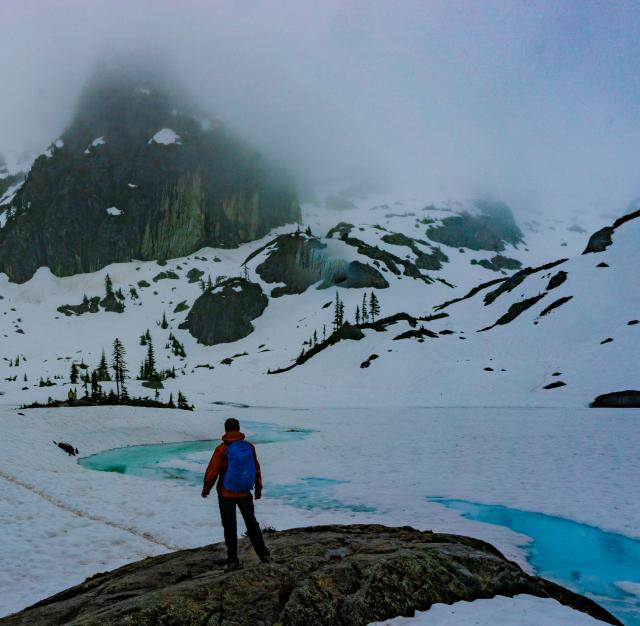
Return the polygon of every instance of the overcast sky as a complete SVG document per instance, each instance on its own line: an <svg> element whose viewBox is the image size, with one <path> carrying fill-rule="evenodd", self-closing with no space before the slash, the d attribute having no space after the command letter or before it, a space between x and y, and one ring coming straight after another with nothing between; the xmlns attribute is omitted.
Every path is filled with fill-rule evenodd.
<svg viewBox="0 0 640 626"><path fill-rule="evenodd" d="M634 1L508 0L408 1L313 1L305 2L114 0L0 0L0 152L12 161L24 152L42 148L59 135L68 122L79 92L96 60L114 52L158 57L179 75L196 100L244 138L284 161L302 182L380 181L435 194L478 193L502 197L525 208L539 207L559 212L587 208L602 212L621 211L640 191L640 3Z"/></svg>

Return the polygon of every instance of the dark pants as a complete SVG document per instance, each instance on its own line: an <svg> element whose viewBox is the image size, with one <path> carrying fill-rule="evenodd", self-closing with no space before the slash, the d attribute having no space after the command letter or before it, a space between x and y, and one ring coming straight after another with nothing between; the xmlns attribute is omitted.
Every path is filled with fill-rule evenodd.
<svg viewBox="0 0 640 626"><path fill-rule="evenodd" d="M255 517L254 511L253 498L250 496L235 498L229 498L218 495L221 519L224 531L224 537L227 550L228 561L237 561L237 533L236 504L240 510L247 529L247 534L258 556L268 555L269 552L265 545L260 527Z"/></svg>

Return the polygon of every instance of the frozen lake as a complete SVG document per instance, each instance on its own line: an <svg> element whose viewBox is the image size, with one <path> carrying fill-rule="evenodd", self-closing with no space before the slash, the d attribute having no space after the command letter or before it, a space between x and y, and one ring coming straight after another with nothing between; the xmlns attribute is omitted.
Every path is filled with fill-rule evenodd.
<svg viewBox="0 0 640 626"><path fill-rule="evenodd" d="M0 498L7 521L3 528L7 545L0 574L0 614L15 610L102 571L154 554L222 540L215 498L200 498L201 476L227 416L237 416L249 439L256 443L266 485L256 511L260 522L278 529L326 523L383 523L471 535L488 541L529 570L540 567L531 557L537 537L514 525L490 523L430 499L439 497L540 513L570 520L632 539L640 539L640 446L639 411L539 408L331 408L300 410L237 405L187 413L106 407L30 411L24 416L5 413L0 451L1 467ZM66 440L81 450L82 465L51 443ZM88 469L102 463L107 472Z"/></svg>
<svg viewBox="0 0 640 626"><path fill-rule="evenodd" d="M464 500L440 497L427 499L429 503L442 505L461 514L464 518L509 529L524 536L519 545L526 551L527 561L536 573L590 596L633 626L640 624L640 604L638 596L625 590L625 583L640 584L640 541L590 525L555 516L498 505L485 505ZM430 409L407 410L407 416L423 422L415 433L423 432L417 440L388 438L389 451L377 469L387 482L387 487L400 489L402 480L413 485L435 458L455 460L458 470L453 477L449 474L450 488L455 491L468 488L464 483L472 479L458 450L473 451L475 460L483 465L483 458L474 447L480 442L485 443L486 433L476 432L478 422L486 426L486 421L473 415L483 410L460 410L445 423ZM92 469L130 474L156 480L181 480L190 486L198 487L216 440L134 446L109 450L81 459L81 464ZM372 492L369 499L360 496L358 502L351 502L360 465L370 465L372 459L355 456L350 459L344 456L340 464L331 463L332 469L341 468L341 476L299 476L297 470L287 483L271 482L265 489L265 499L274 499L308 512L328 511L378 514L382 517L395 516ZM309 446L324 436L322 426L334 412L327 410L316 431L309 428L286 428L273 423L243 420L243 426L256 444L286 444L287 455L296 458L296 448L304 439ZM502 427L502 438L513 438L511 445L518 449L524 442L535 443L542 434L541 422L548 425L547 440L552 441L560 425L554 417L540 418L536 428L531 422L532 411L514 411L508 416L502 409L496 419ZM509 458L502 470L524 468L536 475L561 463L559 449L548 448L544 464L529 464L523 459ZM447 455L433 444L443 437L458 436ZM349 411L352 426L362 419L363 412ZM354 440L354 445L344 443L342 454L363 442ZM493 450L488 444L485 453L491 456L499 453L494 443ZM392 475L385 475L384 465L397 468ZM417 452L418 445L431 452L428 456ZM503 488L506 493L513 487L504 482ZM546 506L549 494L542 493ZM591 414L585 411L584 418L589 421ZM535 508L535 502L529 501L528 506ZM577 459L574 451L568 458ZM574 466L570 477L579 469ZM387 492L387 499L396 499Z"/></svg>

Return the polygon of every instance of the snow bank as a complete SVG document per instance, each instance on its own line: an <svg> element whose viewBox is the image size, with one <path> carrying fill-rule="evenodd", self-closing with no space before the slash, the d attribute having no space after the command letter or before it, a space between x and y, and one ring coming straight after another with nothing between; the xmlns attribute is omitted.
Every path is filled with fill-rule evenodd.
<svg viewBox="0 0 640 626"><path fill-rule="evenodd" d="M511 598L500 596L490 599L482 599L471 602L461 601L451 605L435 604L426 612L417 612L414 618L401 617L381 622L372 623L368 626L462 626L467 625L484 626L596 626L604 623L586 614L576 611L552 599L521 594Z"/></svg>
<svg viewBox="0 0 640 626"><path fill-rule="evenodd" d="M181 139L179 135L169 128L164 128L159 131L149 140L149 144L153 143L157 143L162 145L181 144Z"/></svg>

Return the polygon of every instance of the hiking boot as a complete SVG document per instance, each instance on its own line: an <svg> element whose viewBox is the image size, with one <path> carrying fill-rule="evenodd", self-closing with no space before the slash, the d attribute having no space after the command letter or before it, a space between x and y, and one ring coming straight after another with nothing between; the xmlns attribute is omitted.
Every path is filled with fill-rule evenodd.
<svg viewBox="0 0 640 626"><path fill-rule="evenodd" d="M259 558L262 563L269 563L271 562L271 558L269 553L264 553L266 554L259 555Z"/></svg>
<svg viewBox="0 0 640 626"><path fill-rule="evenodd" d="M231 572L240 569L240 564L238 560L234 560L232 561L227 561L227 563L224 570L226 572Z"/></svg>

